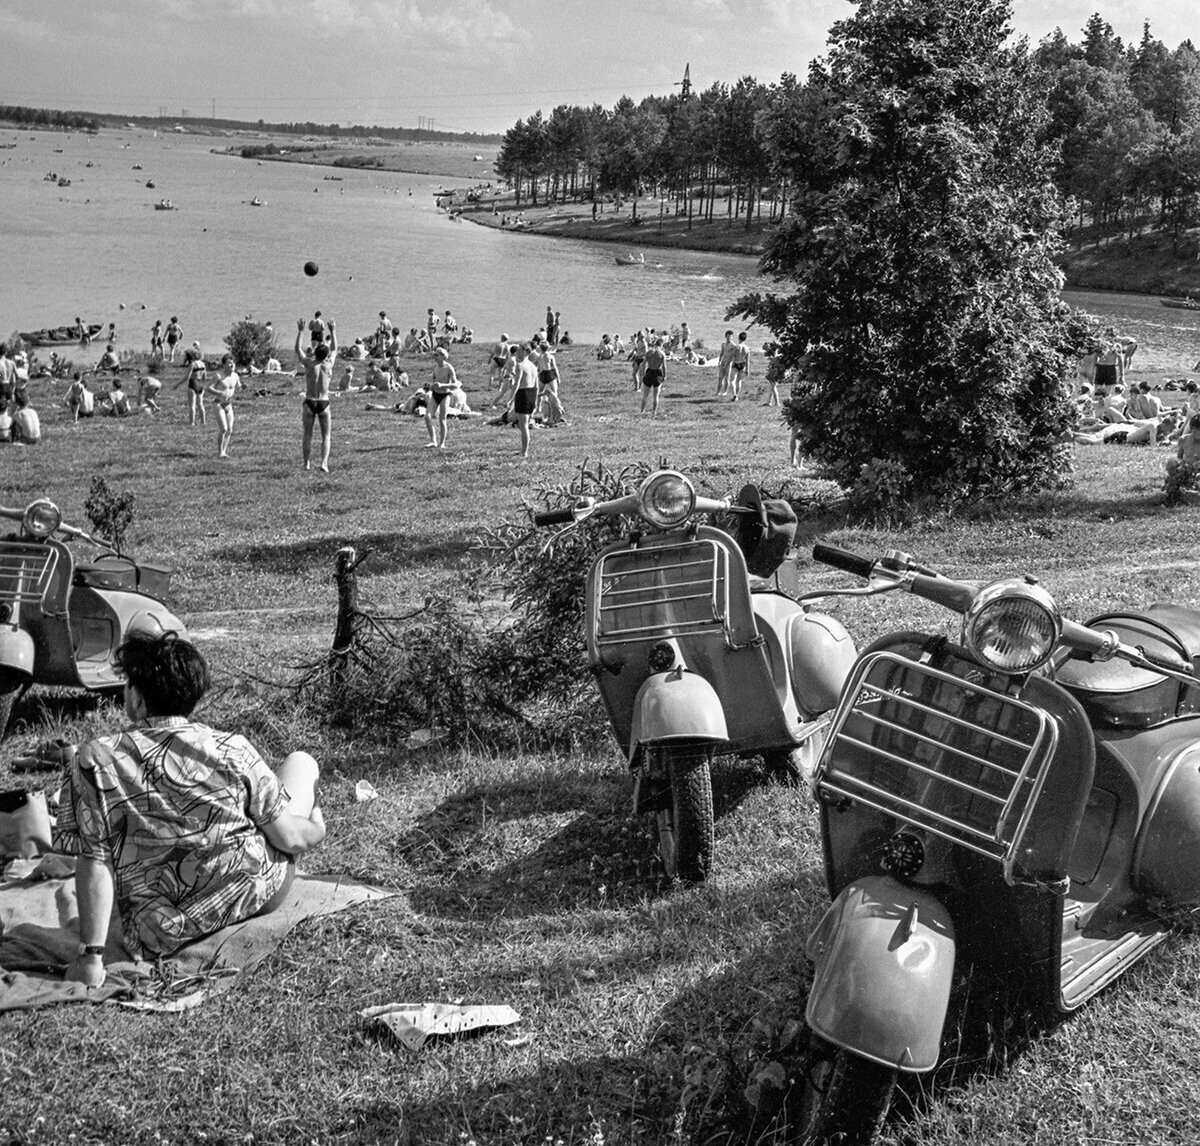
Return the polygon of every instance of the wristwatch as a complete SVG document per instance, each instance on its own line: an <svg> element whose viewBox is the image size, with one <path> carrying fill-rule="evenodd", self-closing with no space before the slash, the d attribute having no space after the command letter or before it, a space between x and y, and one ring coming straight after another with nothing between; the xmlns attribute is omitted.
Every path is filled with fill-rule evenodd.
<svg viewBox="0 0 1200 1146"><path fill-rule="evenodd" d="M106 950L106 946L102 944L80 944L78 956L103 956Z"/></svg>

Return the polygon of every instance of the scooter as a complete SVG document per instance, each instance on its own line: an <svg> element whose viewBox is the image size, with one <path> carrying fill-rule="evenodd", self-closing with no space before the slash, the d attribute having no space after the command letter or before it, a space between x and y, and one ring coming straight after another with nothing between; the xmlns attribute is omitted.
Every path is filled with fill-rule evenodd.
<svg viewBox="0 0 1200 1146"><path fill-rule="evenodd" d="M1006 579L981 586L948 579L898 551L875 560L819 544L813 558L867 579L866 587L835 591L840 596L906 591L963 615L960 640L909 631L887 635L864 650L845 685L815 775L831 904L807 943L816 970L805 1013L815 1049L799 1104L800 1141L870 1143L882 1125L898 1075L928 1072L936 1065L953 984L974 973L1018 975L1034 1008L1072 1012L1152 950L1170 931L1161 910L1200 902L1200 612L1176 605L1105 614L1082 625L1062 617L1051 595L1031 577Z"/></svg>
<svg viewBox="0 0 1200 1146"><path fill-rule="evenodd" d="M662 862L668 875L686 882L703 881L710 871L714 846L711 762L714 752L763 756L768 770L792 778L811 771L821 747L828 713L856 656L852 640L838 621L798 605L780 586L782 551L761 529L766 517L758 487L748 486L735 502L698 496L691 481L678 471L658 470L647 476L636 491L606 502L582 496L570 508L535 514L535 525L578 524L592 517L625 515L636 520L628 534L599 552L585 580L586 652L615 735L626 752L634 780L634 814L655 814ZM759 575L751 575L742 547L728 531L698 522L698 514L738 514L749 528L742 540Z"/></svg>
<svg viewBox="0 0 1200 1146"><path fill-rule="evenodd" d="M118 555L108 543L62 521L60 510L50 500L38 499L22 509L0 506L0 516L19 523L18 532L0 539L0 738L5 732L16 699L33 684L63 686L97 692L121 690L124 682L113 664L114 654L126 635L137 628L158 632L172 630L186 637L185 625L164 605L172 571ZM78 538L102 551L94 562L77 563L66 541Z"/></svg>

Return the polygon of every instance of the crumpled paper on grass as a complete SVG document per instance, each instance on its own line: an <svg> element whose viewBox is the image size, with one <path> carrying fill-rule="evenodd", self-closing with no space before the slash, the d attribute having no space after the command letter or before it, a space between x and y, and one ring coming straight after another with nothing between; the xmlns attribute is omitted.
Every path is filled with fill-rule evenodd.
<svg viewBox="0 0 1200 1146"><path fill-rule="evenodd" d="M520 1015L508 1005L464 1005L428 1003L396 1003L370 1007L358 1012L368 1026L384 1026L409 1050L419 1051L431 1037L454 1035L479 1029L511 1025L520 1021Z"/></svg>

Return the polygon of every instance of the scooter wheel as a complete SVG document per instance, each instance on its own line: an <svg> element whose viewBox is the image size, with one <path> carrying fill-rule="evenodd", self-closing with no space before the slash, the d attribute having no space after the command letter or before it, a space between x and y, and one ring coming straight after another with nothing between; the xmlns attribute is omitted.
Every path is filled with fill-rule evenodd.
<svg viewBox="0 0 1200 1146"><path fill-rule="evenodd" d="M824 1146L835 1143L839 1146L870 1146L880 1132L892 1100L898 1072L811 1036L812 1052L800 1092L800 1105L794 1124L795 1140L803 1146Z"/></svg>
<svg viewBox="0 0 1200 1146"><path fill-rule="evenodd" d="M715 834L711 780L712 747L689 744L667 744L648 749L658 757L651 762L651 768L670 781L670 792L667 805L659 810L657 817L660 852L666 874L683 882L696 883L705 880L711 868Z"/></svg>

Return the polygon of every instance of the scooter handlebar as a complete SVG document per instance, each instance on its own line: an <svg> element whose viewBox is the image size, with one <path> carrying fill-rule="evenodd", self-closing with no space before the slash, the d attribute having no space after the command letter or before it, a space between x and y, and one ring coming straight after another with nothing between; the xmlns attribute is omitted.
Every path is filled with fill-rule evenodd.
<svg viewBox="0 0 1200 1146"><path fill-rule="evenodd" d="M875 562L870 559L833 545L819 543L814 546L812 553L814 560L863 578L870 578Z"/></svg>
<svg viewBox="0 0 1200 1146"><path fill-rule="evenodd" d="M573 511L569 508L556 510L539 512L533 515L533 523L537 526L546 526L571 523L575 520Z"/></svg>

